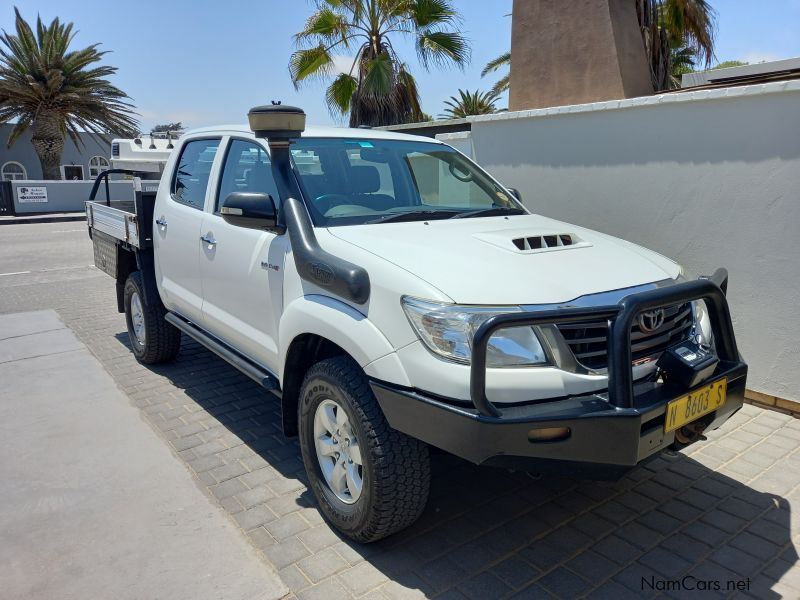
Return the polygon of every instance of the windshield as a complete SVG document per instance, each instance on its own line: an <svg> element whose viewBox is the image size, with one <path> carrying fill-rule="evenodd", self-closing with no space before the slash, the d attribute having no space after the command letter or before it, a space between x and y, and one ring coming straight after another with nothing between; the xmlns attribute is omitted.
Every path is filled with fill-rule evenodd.
<svg viewBox="0 0 800 600"><path fill-rule="evenodd" d="M424 220L476 216L490 216L525 213L519 203L469 160L448 146L426 142L368 139L326 138L301 138L292 145L292 155L313 220L317 226L332 226L399 221Z"/></svg>

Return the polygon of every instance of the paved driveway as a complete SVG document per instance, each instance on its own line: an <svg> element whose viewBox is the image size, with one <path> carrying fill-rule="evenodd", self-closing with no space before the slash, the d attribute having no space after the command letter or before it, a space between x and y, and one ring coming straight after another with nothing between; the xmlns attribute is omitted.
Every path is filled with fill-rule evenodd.
<svg viewBox="0 0 800 600"><path fill-rule="evenodd" d="M305 485L297 443L282 437L278 408L256 385L197 344L185 340L177 362L151 369L138 365L128 350L123 317L115 312L113 281L93 268L79 268L0 277L0 313L53 307L89 348L145 418L196 475L199 485L208 491L274 565L289 588L300 598L399 598L423 596L447 598L542 597L685 597L691 588L708 592L698 598L747 594L757 598L800 597L800 569L796 549L800 539L800 420L747 405L720 431L687 452L654 460L615 483L596 483L565 479L532 480L524 474L476 467L446 455L435 455L431 498L422 519L412 528L380 543L364 546L343 541L323 522ZM43 244L51 244L45 225L23 226ZM4 241L8 227L0 228L0 249L13 252ZM79 259L91 264L89 241Z"/></svg>
<svg viewBox="0 0 800 600"><path fill-rule="evenodd" d="M272 569L198 488L191 476L147 424L142 422L136 410L93 356L51 310L0 315L0 492L0 578L3 598L78 600L99 597L123 599L160 598L195 600L278 600L289 592Z"/></svg>

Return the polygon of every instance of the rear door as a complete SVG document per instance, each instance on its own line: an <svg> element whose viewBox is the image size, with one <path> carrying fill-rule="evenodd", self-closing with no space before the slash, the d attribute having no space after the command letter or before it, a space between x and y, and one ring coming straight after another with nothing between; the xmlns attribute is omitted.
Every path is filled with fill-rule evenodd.
<svg viewBox="0 0 800 600"><path fill-rule="evenodd" d="M159 196L154 213L153 238L158 267L157 277L161 295L166 307L199 324L202 320L202 282L200 273L199 256L201 249L201 229L212 170L221 141L220 137L211 138L193 139L186 141L175 164L171 181L162 181L158 192Z"/></svg>
<svg viewBox="0 0 800 600"><path fill-rule="evenodd" d="M203 312L204 326L209 332L274 373L277 367L277 322L282 309L282 276L288 236L230 225L221 218L219 210L228 194L235 191L264 192L270 194L278 207L279 199L267 150L254 140L232 137L228 141L219 177L203 220L202 231L205 238L214 242L203 242L200 256L200 267L203 289Z"/></svg>

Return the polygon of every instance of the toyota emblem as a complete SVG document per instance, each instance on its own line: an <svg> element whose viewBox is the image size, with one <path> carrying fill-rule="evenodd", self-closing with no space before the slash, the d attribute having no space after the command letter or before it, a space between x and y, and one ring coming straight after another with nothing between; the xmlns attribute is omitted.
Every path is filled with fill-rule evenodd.
<svg viewBox="0 0 800 600"><path fill-rule="evenodd" d="M640 330L645 333L650 333L654 332L662 327L665 321L665 310L660 308L640 313L638 317L638 322Z"/></svg>

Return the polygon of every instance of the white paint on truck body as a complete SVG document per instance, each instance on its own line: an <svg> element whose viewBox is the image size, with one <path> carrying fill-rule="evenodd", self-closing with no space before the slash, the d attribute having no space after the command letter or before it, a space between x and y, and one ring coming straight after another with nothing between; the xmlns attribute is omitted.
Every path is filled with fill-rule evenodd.
<svg viewBox="0 0 800 600"><path fill-rule="evenodd" d="M321 334L346 350L372 377L450 398L469 399L469 367L436 356L422 344L403 311L401 297L410 296L436 302L497 306L517 310L519 305L561 303L586 295L678 278L681 269L675 262L639 246L570 224L532 214L314 228L321 249L368 270L371 288L370 298L364 306L332 296L325 289L300 278L294 264L288 236L242 230L226 224L214 212L219 176L231 138L251 140L266 151L266 142L256 139L245 126L224 126L191 132L180 139L168 160L156 199L154 219L166 218L167 226L154 224L157 284L166 308L184 316L274 374L283 382L286 353L293 339L305 333ZM596 391L606 386L606 375L582 375L548 367L489 369L487 391L490 400L502 403ZM186 143L216 137L221 141L210 169L208 190L203 209L182 206L171 197L171 177ZM303 137L318 137L439 142L396 133L362 129L308 128ZM521 236L551 235L572 234L582 243L538 252L519 250L511 240ZM261 263L279 268L261 269Z"/></svg>

